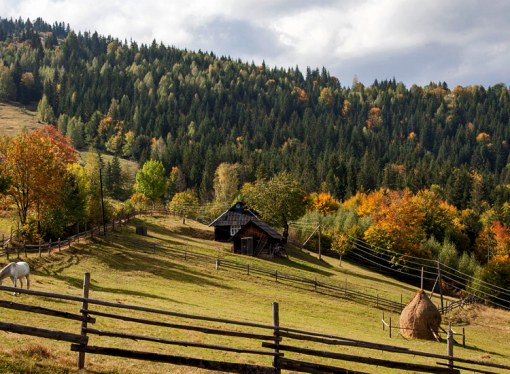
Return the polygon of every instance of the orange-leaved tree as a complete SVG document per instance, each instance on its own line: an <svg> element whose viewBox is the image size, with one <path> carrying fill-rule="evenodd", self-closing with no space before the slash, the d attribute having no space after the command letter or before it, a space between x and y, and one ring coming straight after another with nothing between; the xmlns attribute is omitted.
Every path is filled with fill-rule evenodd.
<svg viewBox="0 0 510 374"><path fill-rule="evenodd" d="M316 210L322 215L325 216L332 213L336 212L340 206L340 203L332 196L328 193L323 192L319 194L315 193L311 193L308 198L309 206L308 211L312 212Z"/></svg>
<svg viewBox="0 0 510 374"><path fill-rule="evenodd" d="M359 216L371 215L374 223L365 233L365 237L366 241L375 246L391 250L403 254L409 254L421 257L430 257L430 253L419 245L425 237L423 226L425 215L420 209L409 190L403 191L391 191L385 190L370 193L358 209ZM393 261L402 261L396 256Z"/></svg>
<svg viewBox="0 0 510 374"><path fill-rule="evenodd" d="M485 263L491 260L496 255L504 256L510 254L510 229L504 225L499 221L496 221L486 226L479 234L475 242L475 254L478 261Z"/></svg>
<svg viewBox="0 0 510 374"><path fill-rule="evenodd" d="M7 204L15 204L21 224L25 226L30 210L34 209L38 212L44 207L59 204L61 188L64 182L64 176L67 171L67 165L76 162L76 153L69 138L62 135L54 126L47 126L30 132L23 132L13 137L4 136L0 137L0 174L9 176L10 184L6 194Z"/></svg>

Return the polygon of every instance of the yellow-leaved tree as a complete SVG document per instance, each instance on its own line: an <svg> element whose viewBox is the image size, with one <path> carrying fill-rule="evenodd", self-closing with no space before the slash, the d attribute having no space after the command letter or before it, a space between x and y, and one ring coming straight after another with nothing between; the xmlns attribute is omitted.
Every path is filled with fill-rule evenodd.
<svg viewBox="0 0 510 374"><path fill-rule="evenodd" d="M176 214L180 215L184 215L188 217L196 217L199 201L197 195L193 189L189 189L183 192L177 193L173 196L172 200L169 205L169 209Z"/></svg>

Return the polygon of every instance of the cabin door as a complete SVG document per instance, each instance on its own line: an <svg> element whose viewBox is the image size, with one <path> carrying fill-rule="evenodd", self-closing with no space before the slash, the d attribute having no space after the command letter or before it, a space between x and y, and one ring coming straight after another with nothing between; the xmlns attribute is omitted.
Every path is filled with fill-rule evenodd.
<svg viewBox="0 0 510 374"><path fill-rule="evenodd" d="M253 256L253 237L246 237L241 239L241 254L244 255Z"/></svg>

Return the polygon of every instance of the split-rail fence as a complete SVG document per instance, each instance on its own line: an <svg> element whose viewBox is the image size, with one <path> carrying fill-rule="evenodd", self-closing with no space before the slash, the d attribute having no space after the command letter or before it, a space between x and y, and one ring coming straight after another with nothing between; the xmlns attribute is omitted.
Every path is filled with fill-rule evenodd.
<svg viewBox="0 0 510 374"><path fill-rule="evenodd" d="M272 303L272 323L266 324L230 320L207 316L193 315L141 306L122 304L89 298L90 273L84 276L82 297L77 296L0 286L0 290L80 303L79 313L72 313L36 306L0 300L0 307L26 312L74 320L80 323L79 333L52 330L0 321L0 330L16 333L69 342L71 351L78 352L77 363L78 368L86 367L85 354L96 354L194 367L223 372L276 374L284 370L290 370L308 373L364 373L360 371L348 370L339 366L331 366L322 364L319 358L328 358L338 362L348 362L423 373L443 373L447 374L460 373L460 369L483 373L493 373L484 369L463 367L456 364L466 364L493 368L506 371L510 370L509 366L460 358L453 355L453 335L448 334L447 355L442 355L412 350L405 348L285 327L281 324L278 303ZM218 351L233 352L237 355L251 355L259 358L260 364L247 364L165 354L140 350L131 350L112 347L105 343L101 346L91 344L95 335L109 338L100 340L110 342L110 339L126 339ZM183 341L151 336L130 334L130 323L157 326L167 329L202 332L205 340L208 335L226 336L260 342L260 349L249 349L226 345L214 345L201 342ZM323 350L324 346L355 347L367 354L365 350L397 353L402 358L406 355L416 356L411 362L389 360L362 355L355 355ZM109 331L90 328L99 318L114 319L124 321L122 331ZM417 357L435 358L446 362L436 362L437 366L417 363ZM188 322L176 323L158 320L157 315L170 316ZM143 318L129 316L129 311L142 312L149 317ZM297 347L295 341L307 342L307 348ZM211 322L217 325L222 323L223 328L203 326ZM272 358L271 366L267 365L267 360L260 360L264 356ZM306 356L315 357L314 362L307 361ZM102 306L101 312L95 306Z"/></svg>
<svg viewBox="0 0 510 374"><path fill-rule="evenodd" d="M160 210L138 210L122 216L103 226L90 227L86 222L82 227L85 231L80 231L80 225L77 229L78 233L63 240L59 238L55 241L49 240L49 243L12 245L12 234L9 239L1 238L0 243L0 257L5 256L9 262L11 255L20 260L20 254L38 253L39 257L43 254L67 248L84 238L98 236L119 244L130 245L133 250L147 250L194 261L211 264L217 269L221 268L241 271L247 273L271 278L276 281L293 283L312 288L317 292L327 292L359 302L370 304L378 308L401 312L406 304L402 294L399 301L387 299L378 294L374 295L357 290L355 285L345 280L344 284L320 281L317 277L313 279L276 270L248 264L213 256L194 251L187 246L182 248L137 239L123 235L113 234L114 229L128 221L139 216L156 215L176 215L168 210ZM471 298L453 302L442 308L438 307L439 311L444 314L454 309L475 301Z"/></svg>

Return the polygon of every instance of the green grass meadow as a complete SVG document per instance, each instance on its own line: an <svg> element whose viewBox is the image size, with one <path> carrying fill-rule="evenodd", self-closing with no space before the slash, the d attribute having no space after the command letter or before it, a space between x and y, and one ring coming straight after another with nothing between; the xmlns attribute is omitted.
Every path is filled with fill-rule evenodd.
<svg viewBox="0 0 510 374"><path fill-rule="evenodd" d="M69 249L40 257L31 253L26 260L32 268L31 289L81 296L84 273L91 272L90 298L167 310L183 313L272 325L271 303L279 302L281 326L404 347L439 354L446 354L446 342L406 340L395 333L390 340L387 330L382 332L382 312L396 322L400 315L365 304L352 301L334 293L314 292L313 287L302 286L225 268L215 269L214 264L204 264L107 242L99 238L75 244ZM338 260L326 257L320 262L313 253L289 249L289 259L266 260L232 255L231 245L212 241L212 229L189 220L183 225L181 219L170 217L145 217L136 219L116 231L134 237L135 225L147 225L149 236L143 239L178 247L231 259L333 283L344 283L347 278L349 286L361 291L399 301L401 292L406 303L418 289L344 261L339 268ZM443 319L444 329L451 320L455 331L466 329L466 348L455 345L454 356L510 365L508 343L510 336L510 313L481 306L474 305L454 312ZM0 332L0 373L75 373L77 353L71 352L69 343L4 332ZM92 328L187 341L262 350L260 341L150 326L97 317L97 324L88 324ZM270 366L270 356L257 356L107 337L91 336L89 345L105 346L183 356ZM104 356L86 354L86 373L203 373L207 370ZM0 308L1 321L76 333L80 331L80 322ZM360 349L353 347L337 347L283 339L286 344L314 349L433 365L439 360ZM265 330L137 312L92 305L90 309L110 313L177 323L267 334L270 330ZM16 296L1 290L1 299L79 314L80 303L26 295ZM286 353L285 357L373 373L391 373L395 370L290 353ZM2 256L0 266L5 266L7 260ZM10 285L10 280L5 280L3 285Z"/></svg>

